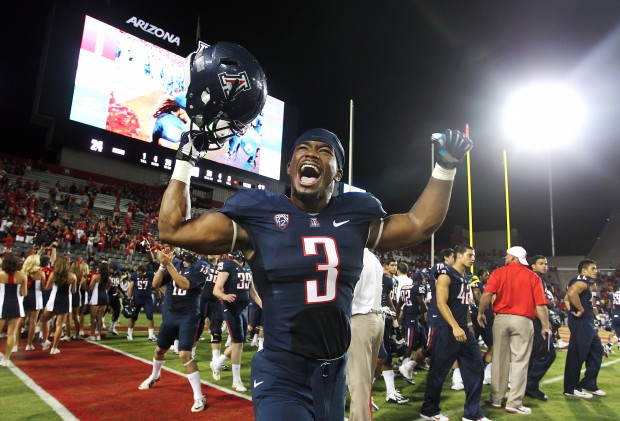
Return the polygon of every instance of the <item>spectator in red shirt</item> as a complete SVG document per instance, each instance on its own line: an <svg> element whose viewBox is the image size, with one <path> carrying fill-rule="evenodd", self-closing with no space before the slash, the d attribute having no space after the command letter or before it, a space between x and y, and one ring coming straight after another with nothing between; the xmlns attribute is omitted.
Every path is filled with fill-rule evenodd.
<svg viewBox="0 0 620 421"><path fill-rule="evenodd" d="M550 331L548 319L547 302L540 278L529 269L526 251L521 246L508 248L505 259L506 265L492 272L480 301L478 313L478 321L481 327L486 326L485 312L489 306L494 295L493 309L495 316L493 331L494 352L493 354L490 405L499 409L508 387L510 369L512 364L511 386L505 408L507 412L521 414L531 414L531 409L522 405L526 387L528 366L533 342L533 318L538 317L542 323L542 335L546 337Z"/></svg>

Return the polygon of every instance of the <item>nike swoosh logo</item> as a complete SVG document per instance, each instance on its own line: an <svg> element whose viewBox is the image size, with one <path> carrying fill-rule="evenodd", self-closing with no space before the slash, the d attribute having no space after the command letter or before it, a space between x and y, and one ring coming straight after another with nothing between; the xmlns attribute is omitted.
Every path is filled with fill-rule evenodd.
<svg viewBox="0 0 620 421"><path fill-rule="evenodd" d="M336 227L338 227L345 224L349 222L351 220L340 221L342 222L336 222L334 219L333 224L333 226Z"/></svg>
<svg viewBox="0 0 620 421"><path fill-rule="evenodd" d="M438 316L436 315L432 315L433 318L436 318Z"/></svg>
<svg viewBox="0 0 620 421"><path fill-rule="evenodd" d="M257 382L255 379L254 384L254 388L256 388L257 387L263 383L265 382L263 381Z"/></svg>

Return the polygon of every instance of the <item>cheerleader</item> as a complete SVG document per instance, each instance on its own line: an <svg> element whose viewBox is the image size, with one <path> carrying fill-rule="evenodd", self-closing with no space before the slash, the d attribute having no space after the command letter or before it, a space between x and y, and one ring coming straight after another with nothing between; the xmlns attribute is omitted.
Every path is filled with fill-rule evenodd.
<svg viewBox="0 0 620 421"><path fill-rule="evenodd" d="M28 328L27 343L25 351L35 350L33 343L39 314L43 307L43 295L42 290L46 280L46 274L41 270L40 261L40 256L37 254L33 254L27 257L23 265L23 271L27 276L27 294L24 299L24 308L28 322Z"/></svg>
<svg viewBox="0 0 620 421"><path fill-rule="evenodd" d="M87 281L88 267L80 258L71 263L71 272L75 274L77 285L76 292L72 294L72 311L71 309L72 317L67 319L67 333L70 337L70 339L84 339L80 334L83 328L83 319L85 300L84 292L81 287ZM73 324L75 327L75 335L71 335L71 319L73 320Z"/></svg>
<svg viewBox="0 0 620 421"><path fill-rule="evenodd" d="M92 296L90 303L91 329L91 336L88 337L89 340L101 340L100 333L103 329L103 315L105 310L109 303L108 291L110 288L111 283L110 278L110 265L105 261L103 261L99 264L98 271L91 279L89 287Z"/></svg>
<svg viewBox="0 0 620 421"><path fill-rule="evenodd" d="M58 346L63 327L66 319L71 310L71 302L72 294L76 292L77 286L77 279L75 274L70 271L70 262L69 257L64 256L57 259L54 266L52 274L46 288L52 290L42 320L42 331L45 341L42 345L44 351L52 347L49 353L53 355L60 353ZM56 323L53 342L48 341L49 328L48 321L55 315L56 317Z"/></svg>
<svg viewBox="0 0 620 421"><path fill-rule="evenodd" d="M0 362L0 366L8 367L10 358L13 348L17 343L21 318L25 316L23 304L23 298L27 292L27 285L28 279L26 275L20 271L22 265L20 259L12 253L8 253L2 261L0 273L0 331L2 331L7 322L7 339L5 353L3 358Z"/></svg>

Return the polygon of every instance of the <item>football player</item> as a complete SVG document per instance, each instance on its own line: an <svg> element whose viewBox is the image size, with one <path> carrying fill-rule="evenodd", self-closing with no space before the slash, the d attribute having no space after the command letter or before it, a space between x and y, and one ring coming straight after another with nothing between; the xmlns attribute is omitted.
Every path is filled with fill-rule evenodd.
<svg viewBox="0 0 620 421"><path fill-rule="evenodd" d="M144 308L147 320L148 332L148 337L149 341L157 341L154 332L154 324L153 313L154 309L152 281L154 276L154 272L150 271L143 265L139 265L136 270L131 275L129 289L127 295L129 299L133 301L133 305L136 310L133 318L129 320L127 332L127 340L133 340L133 329L138 318L141 309Z"/></svg>
<svg viewBox="0 0 620 421"><path fill-rule="evenodd" d="M230 358L232 363L233 381L232 388L239 392L247 391L241 380L240 373L240 365L242 349L245 342L248 325L245 311L248 307L250 296L262 308L262 301L254 289L252 272L249 267L244 264L243 255L240 251L234 251L225 258L218 263L217 281L213 291L214 296L222 300L224 306L223 313L231 340L231 345L227 347L224 353L210 363L215 378L219 377L220 366L226 359Z"/></svg>
<svg viewBox="0 0 620 421"><path fill-rule="evenodd" d="M429 337L429 345L431 356L431 363L427 378L425 397L420 414L422 418L437 421L446 421L449 419L441 414L439 405L442 385L455 361L458 361L461 370L466 395L463 420L487 420L480 405L484 367L478 342L470 328L472 326L469 309L469 282L465 273L475 261L475 251L471 246L462 244L454 248L455 260L453 266L446 265L436 270L436 279L430 285L432 296L428 312L435 315Z"/></svg>
<svg viewBox="0 0 620 421"><path fill-rule="evenodd" d="M345 152L336 134L324 129L310 129L294 140L291 160L287 166L291 187L290 196L253 189L240 190L228 198L222 209L191 219L189 188L192 170L197 160L206 156L207 141L210 147L221 146L239 126L247 126L258 114L265 102L266 86L264 75L256 60L246 50L228 43L218 43L211 47L201 49L189 56L188 112L192 129L184 135L171 180L162 199L159 218L159 240L204 254L214 254L241 250L250 265L263 304L265 335L264 350L255 354L252 363L252 395L256 420L277 420L344 419L346 351L349 345L351 308L354 287L362 271L364 246L383 252L411 246L426 240L441 224L447 212L456 167L474 144L462 133L450 130L433 136L438 162L424 191L408 213L386 217L379 201L368 193L348 193L332 197L335 185L344 174Z"/></svg>
<svg viewBox="0 0 620 421"><path fill-rule="evenodd" d="M193 357L192 352L200 317L200 295L206 279L206 263L202 260L195 260L192 253L184 252L182 256L183 262L179 272L172 261L173 253L157 250L157 258L160 262L159 272L167 271L173 281L168 287L171 291L170 300L165 303L166 311L163 315L155 350L151 375L138 386L140 390L150 389L161 378L161 368L165 360L165 355L177 337L179 341L179 356L187 373L187 377L193 391L194 403L191 408L191 412L199 412L205 409L206 402L202 391L198 367Z"/></svg>

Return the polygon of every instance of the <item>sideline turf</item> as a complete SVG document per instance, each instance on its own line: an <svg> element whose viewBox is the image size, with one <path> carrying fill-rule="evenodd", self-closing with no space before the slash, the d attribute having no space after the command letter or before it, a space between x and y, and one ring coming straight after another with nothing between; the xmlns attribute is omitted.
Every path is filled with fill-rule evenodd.
<svg viewBox="0 0 620 421"><path fill-rule="evenodd" d="M562 394L562 380L566 351L559 351L555 362L543 380L549 383L541 385L541 389L549 396L549 402L542 402L526 397L523 404L532 408L532 415L525 417L530 420L566 421L570 420L597 421L620 419L620 384L617 380L620 376L620 351L615 347L615 352L608 358L604 358L603 364L614 363L602 368L599 377L599 387L609 393L607 398L596 397L589 401L580 399L567 399ZM20 420L35 419L59 419L55 413L16 377L7 370L0 370L0 397L1 419ZM382 378L377 379L373 388L373 398L381 410L373 414L373 419L380 421L409 421L419 419L419 411L424 396L426 371L418 371L414 378L416 385L407 385L401 377L396 377L396 386L410 402L403 405L389 404L385 403L385 387ZM148 341L146 330L134 330L134 341L127 341L125 337L126 319L121 318L121 324L118 337L111 336L101 341L107 345L149 360L152 358L155 343ZM199 342L197 356L202 379L229 389L232 383L232 371L223 371L219 382L213 381L208 364L211 358L210 345L207 332L202 336L206 339ZM442 412L454 420L460 420L463 414L464 392L450 390L451 380L449 376L444 385L441 404ZM241 366L241 376L245 384L249 388L250 361L256 349L245 345ZM484 407L486 416L495 421L520 419L518 415L509 414L504 411ZM170 352L165 366L183 371L180 360ZM146 322L142 314L137 327L146 327ZM484 386L482 398L488 397L490 386ZM160 322L160 315L156 315L156 327ZM230 366L230 360L225 363ZM252 395L248 389L247 395ZM548 382L557 378L561 379Z"/></svg>

